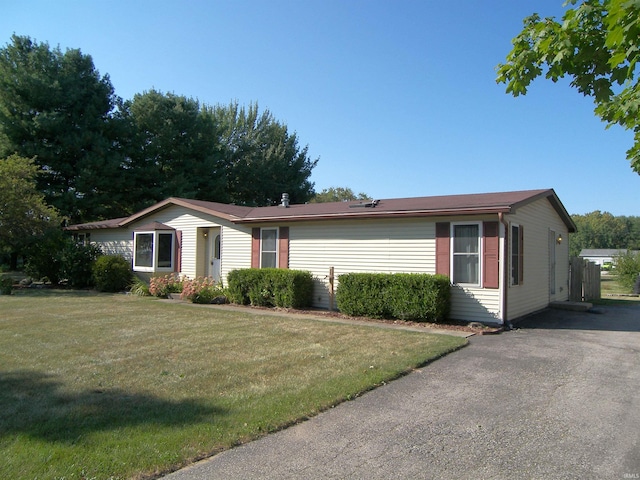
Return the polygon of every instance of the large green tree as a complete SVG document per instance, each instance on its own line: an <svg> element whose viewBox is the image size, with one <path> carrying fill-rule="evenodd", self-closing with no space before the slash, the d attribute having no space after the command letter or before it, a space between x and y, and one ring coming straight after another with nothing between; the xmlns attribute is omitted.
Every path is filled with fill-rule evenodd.
<svg viewBox="0 0 640 480"><path fill-rule="evenodd" d="M293 203L304 203L310 200L314 194L313 183L308 180L318 160L311 160L308 155L308 146L300 148L296 133L289 133L286 125L276 120L268 109L260 113L257 104L253 104L246 108L233 103L226 106L215 106L210 111L216 124L220 129L220 143L224 156L227 197L225 201L237 204L263 206L278 204L284 192L288 193Z"/></svg>
<svg viewBox="0 0 640 480"><path fill-rule="evenodd" d="M528 86L536 78L543 75L554 82L565 76L571 77L571 85L584 95L592 97L595 103L595 113L610 126L617 124L634 132L634 144L627 152L627 157L635 171L640 174L640 87L639 83L640 35L640 0L570 0L565 3L570 5L560 22L552 18L542 18L536 13L524 19L524 27L521 33L513 39L513 47L507 56L506 63L497 66L497 81L507 84L507 92L515 96L526 94Z"/></svg>
<svg viewBox="0 0 640 480"><path fill-rule="evenodd" d="M14 155L4 159L0 159L0 252L11 256L11 268L14 268L18 254L22 254L34 239L45 233L48 229L59 227L61 219L55 209L46 204L43 196L36 187L36 180L39 169L32 160Z"/></svg>
<svg viewBox="0 0 640 480"><path fill-rule="evenodd" d="M133 100L125 103L125 116L129 123L130 140L127 145L128 161L127 171L129 179L136 186L128 193L129 203L134 211L171 196L183 197L195 199L223 201L226 197L226 183L223 154L219 142L219 133L211 112L201 107L197 100L169 93L165 94L154 90L133 96Z"/></svg>
<svg viewBox="0 0 640 480"><path fill-rule="evenodd" d="M111 120L117 100L108 76L101 76L95 68L91 57L76 49L63 51L58 48L50 48L47 43L39 43L27 37L13 35L10 43L0 50L0 157L15 154L34 159L42 174L37 177L38 188L45 196L46 201L74 221L114 216L118 214L119 197L123 196L121 163L117 147L116 131Z"/></svg>

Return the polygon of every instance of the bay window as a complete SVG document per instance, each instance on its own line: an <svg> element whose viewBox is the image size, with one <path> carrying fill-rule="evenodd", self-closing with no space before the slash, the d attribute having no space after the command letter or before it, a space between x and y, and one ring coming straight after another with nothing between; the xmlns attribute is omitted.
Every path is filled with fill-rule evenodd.
<svg viewBox="0 0 640 480"><path fill-rule="evenodd" d="M158 230L156 231L138 231L134 232L134 256L133 267L134 271L149 272L171 272L175 270L175 232L172 230Z"/></svg>

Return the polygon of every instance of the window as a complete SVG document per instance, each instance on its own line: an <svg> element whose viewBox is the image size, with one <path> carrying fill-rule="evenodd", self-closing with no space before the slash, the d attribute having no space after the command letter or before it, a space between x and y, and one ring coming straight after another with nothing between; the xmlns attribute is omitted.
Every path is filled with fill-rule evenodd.
<svg viewBox="0 0 640 480"><path fill-rule="evenodd" d="M523 233L521 225L512 224L511 227L510 249L511 263L511 285L521 285L523 280Z"/></svg>
<svg viewBox="0 0 640 480"><path fill-rule="evenodd" d="M157 233L158 243L158 247L157 264L158 268L172 268L173 246L173 233Z"/></svg>
<svg viewBox="0 0 640 480"><path fill-rule="evenodd" d="M81 245L86 246L90 244L90 233L76 233L78 234L74 234L74 239L77 245Z"/></svg>
<svg viewBox="0 0 640 480"><path fill-rule="evenodd" d="M453 283L479 285L480 281L479 273L480 271L480 224L454 224L452 227L452 259Z"/></svg>
<svg viewBox="0 0 640 480"><path fill-rule="evenodd" d="M260 268L277 268L277 245L278 229L261 229L261 259Z"/></svg>
<svg viewBox="0 0 640 480"><path fill-rule="evenodd" d="M153 232L134 232L134 270L139 271L151 272L162 271L174 271L175 251L174 245L175 241L175 235L173 231L155 231Z"/></svg>
<svg viewBox="0 0 640 480"><path fill-rule="evenodd" d="M267 228L253 227L251 233L251 268L289 268L289 226L281 226L276 228L274 227Z"/></svg>

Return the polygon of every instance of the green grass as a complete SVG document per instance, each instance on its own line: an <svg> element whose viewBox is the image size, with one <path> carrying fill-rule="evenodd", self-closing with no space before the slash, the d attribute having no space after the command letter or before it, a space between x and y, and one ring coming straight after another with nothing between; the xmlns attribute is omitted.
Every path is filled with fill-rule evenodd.
<svg viewBox="0 0 640 480"><path fill-rule="evenodd" d="M241 313L133 296L96 294L88 292L29 290L0 298L0 478L23 479L94 479L149 478L304 419L394 378L464 345L466 340L456 337L261 315L250 311Z"/></svg>
<svg viewBox="0 0 640 480"><path fill-rule="evenodd" d="M632 292L620 284L614 275L610 274L601 276L601 299L594 301L593 303L601 305L615 305L636 304L640 301L640 297L634 296L627 296Z"/></svg>

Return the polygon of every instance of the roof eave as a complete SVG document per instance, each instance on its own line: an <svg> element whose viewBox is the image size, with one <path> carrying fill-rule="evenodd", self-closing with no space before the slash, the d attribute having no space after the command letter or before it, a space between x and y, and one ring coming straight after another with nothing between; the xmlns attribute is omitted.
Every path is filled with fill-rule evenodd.
<svg viewBox="0 0 640 480"><path fill-rule="evenodd" d="M164 200L126 218L118 225L123 227L129 225L134 222L151 214L173 205L181 206L192 210L211 215L233 222L237 221L239 217L222 212L211 209L198 205L193 204L182 199L174 197L169 198Z"/></svg>
<svg viewBox="0 0 640 480"><path fill-rule="evenodd" d="M294 222L328 220L374 219L385 218L407 218L428 217L451 216L478 215L485 215L511 212L511 206L498 206L500 207L482 208L448 209L428 210L400 211L392 211L357 213L346 213L342 212L333 214L275 216L269 217L250 217L237 220L233 223L242 224L271 223L282 222Z"/></svg>

